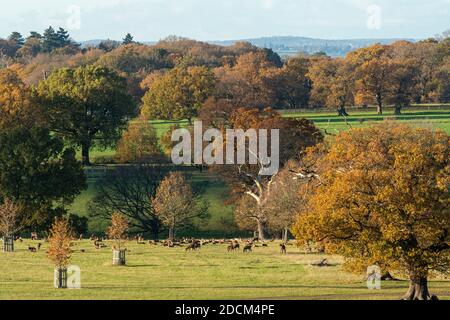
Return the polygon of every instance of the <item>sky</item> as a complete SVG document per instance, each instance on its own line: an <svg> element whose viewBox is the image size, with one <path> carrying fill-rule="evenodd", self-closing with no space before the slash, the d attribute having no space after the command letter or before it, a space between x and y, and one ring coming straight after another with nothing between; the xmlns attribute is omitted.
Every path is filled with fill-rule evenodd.
<svg viewBox="0 0 450 320"><path fill-rule="evenodd" d="M411 38L420 39L430 37L450 29L450 0L209 0L11 0L2 0L0 4L0 37L6 38L13 30L28 36L30 30L41 32L50 25L67 29L75 40L80 41L96 39L122 39L129 31L137 41L156 41L171 35L181 36L199 40L225 40L246 39L265 36L301 36L326 39L379 38Z"/></svg>

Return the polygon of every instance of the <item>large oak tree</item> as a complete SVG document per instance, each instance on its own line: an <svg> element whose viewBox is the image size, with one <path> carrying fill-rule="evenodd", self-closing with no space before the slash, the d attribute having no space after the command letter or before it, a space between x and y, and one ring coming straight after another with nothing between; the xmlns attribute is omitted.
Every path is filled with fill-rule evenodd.
<svg viewBox="0 0 450 320"><path fill-rule="evenodd" d="M431 299L426 282L432 272L448 273L450 264L450 199L449 194L450 178L450 137L443 132L392 124L384 124L364 129L354 129L339 135L323 156L317 158L306 171L316 173L308 177L316 177L315 190L308 199L307 205L300 210L294 232L298 239L304 241L326 241L328 252L344 255L348 267L356 271L361 271L372 265L377 265L384 270L408 275L411 284L404 299ZM307 177L301 171L298 177Z"/></svg>
<svg viewBox="0 0 450 320"><path fill-rule="evenodd" d="M46 80L39 83L37 94L45 110L51 129L73 144L82 147L82 161L85 166L90 164L89 151L95 144L104 147L114 145L121 135L121 131L125 128L128 118L135 113L136 108L132 98L128 93L125 79L119 76L115 72L103 67L93 66L84 66L73 69L65 68L56 71Z"/></svg>

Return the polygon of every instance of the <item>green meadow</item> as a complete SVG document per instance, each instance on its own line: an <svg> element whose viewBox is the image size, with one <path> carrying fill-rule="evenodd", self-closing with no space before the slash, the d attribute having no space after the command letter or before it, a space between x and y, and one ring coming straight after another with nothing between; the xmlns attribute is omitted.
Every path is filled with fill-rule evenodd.
<svg viewBox="0 0 450 320"><path fill-rule="evenodd" d="M342 259L337 256L327 256L320 254L305 254L293 245L288 247L286 255L280 254L278 243L269 241L268 247L258 247L251 253L236 252L227 253L226 244L204 245L199 252L186 252L184 247L169 248L158 245L127 243L127 266L113 268L110 242L107 248L97 250L89 240L75 242L72 263L81 267L81 290L62 290L53 288L53 266L46 257L47 244L43 243L42 249L35 253L27 251L27 245L37 246L37 241L25 240L21 243L16 241L16 253L0 253L0 263L2 270L0 277L0 299L189 299L369 299L388 299L397 300L407 291L408 281L382 281L381 290L368 290L364 274L353 274L345 272L342 267ZM450 280L434 279L429 284L431 293L438 295L440 299L450 299ZM312 265L327 257L330 266L322 267Z"/></svg>

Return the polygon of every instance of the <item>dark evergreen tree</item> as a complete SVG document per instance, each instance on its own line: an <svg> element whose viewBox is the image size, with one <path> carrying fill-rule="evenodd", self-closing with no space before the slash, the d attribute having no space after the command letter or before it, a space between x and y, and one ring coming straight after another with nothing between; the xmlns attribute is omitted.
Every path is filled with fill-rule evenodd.
<svg viewBox="0 0 450 320"><path fill-rule="evenodd" d="M44 31L43 50L45 52L50 52L59 47L59 39L58 35L52 27L50 26L49 28Z"/></svg>
<svg viewBox="0 0 450 320"><path fill-rule="evenodd" d="M134 39L132 35L129 33L128 32L123 40L123 45L125 45L129 44L134 43L133 39Z"/></svg>
<svg viewBox="0 0 450 320"><path fill-rule="evenodd" d="M22 47L25 41L25 40L22 35L18 32L12 32L10 36L8 38L9 41L14 42L16 43L18 47Z"/></svg>

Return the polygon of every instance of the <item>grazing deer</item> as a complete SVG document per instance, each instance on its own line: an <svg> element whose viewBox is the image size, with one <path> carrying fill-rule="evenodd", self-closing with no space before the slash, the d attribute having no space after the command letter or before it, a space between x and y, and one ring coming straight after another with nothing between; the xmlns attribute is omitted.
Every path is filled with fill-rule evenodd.
<svg viewBox="0 0 450 320"><path fill-rule="evenodd" d="M229 252L238 250L240 248L240 244L236 241L233 240L228 247L227 250Z"/></svg>
<svg viewBox="0 0 450 320"><path fill-rule="evenodd" d="M28 250L31 252L36 253L37 251L38 250L34 247L30 247L32 246L28 245Z"/></svg>
<svg viewBox="0 0 450 320"><path fill-rule="evenodd" d="M246 252L252 252L253 243L248 243L250 244L246 244L243 249L244 254Z"/></svg>
<svg viewBox="0 0 450 320"><path fill-rule="evenodd" d="M280 246L280 253L285 254L287 253L286 246L284 243L281 243Z"/></svg>
<svg viewBox="0 0 450 320"><path fill-rule="evenodd" d="M187 248L184 250L189 251L195 251L200 249L201 248L201 244L200 241L195 240L190 244L189 244Z"/></svg>
<svg viewBox="0 0 450 320"><path fill-rule="evenodd" d="M31 235L31 240L38 240L38 236L36 232L32 232Z"/></svg>

